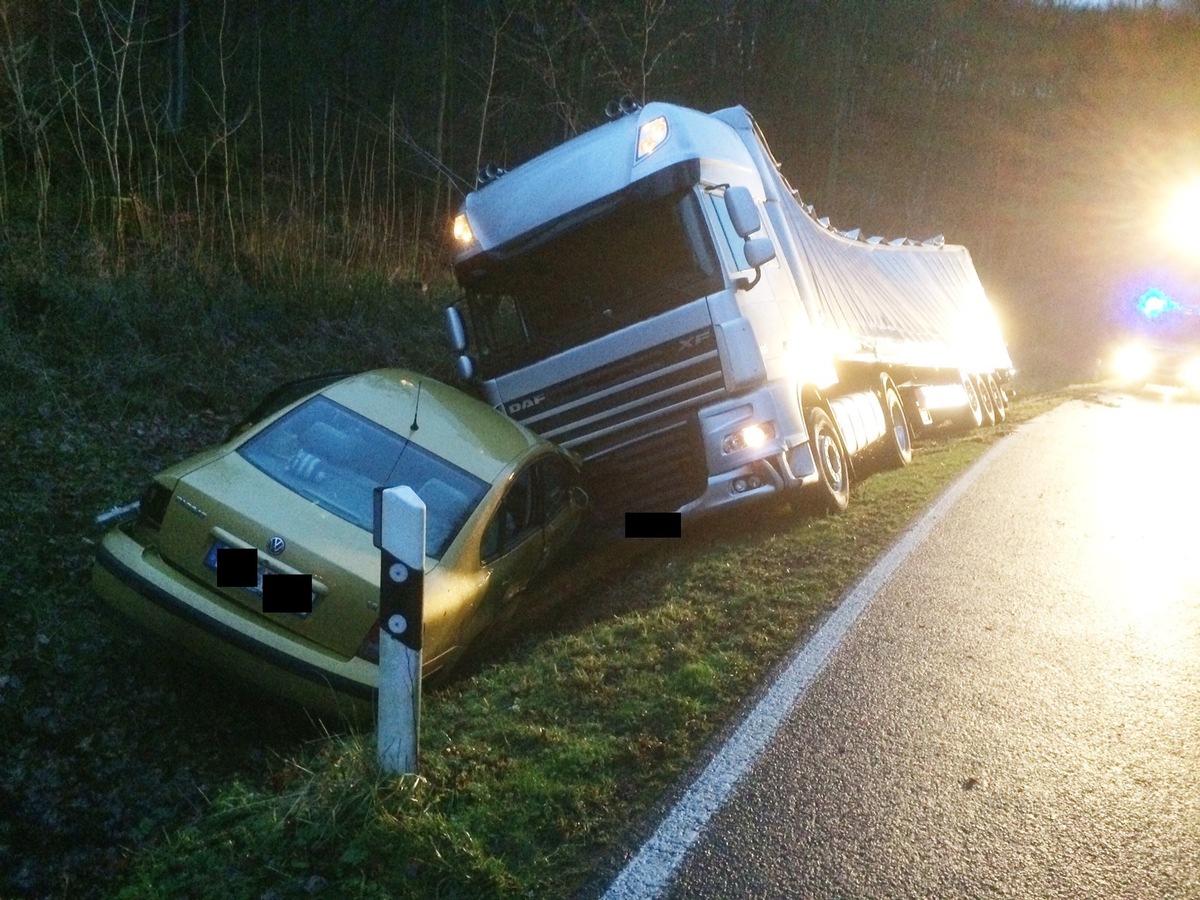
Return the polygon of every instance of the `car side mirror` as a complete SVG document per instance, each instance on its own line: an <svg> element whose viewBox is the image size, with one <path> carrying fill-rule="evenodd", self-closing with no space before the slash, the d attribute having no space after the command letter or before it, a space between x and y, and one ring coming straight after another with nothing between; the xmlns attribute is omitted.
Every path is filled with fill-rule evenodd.
<svg viewBox="0 0 1200 900"><path fill-rule="evenodd" d="M468 345L465 325L460 310L454 306L450 306L445 310L444 317L446 331L450 346L455 353L462 354L466 351Z"/></svg>

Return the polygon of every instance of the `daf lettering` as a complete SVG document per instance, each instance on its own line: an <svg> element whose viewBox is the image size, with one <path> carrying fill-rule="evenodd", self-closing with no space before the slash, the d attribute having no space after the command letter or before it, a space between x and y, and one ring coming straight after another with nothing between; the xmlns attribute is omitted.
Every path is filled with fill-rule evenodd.
<svg viewBox="0 0 1200 900"><path fill-rule="evenodd" d="M507 405L507 410L509 414L514 414L532 409L536 407L545 400L545 395L537 395L520 400L515 401Z"/></svg>

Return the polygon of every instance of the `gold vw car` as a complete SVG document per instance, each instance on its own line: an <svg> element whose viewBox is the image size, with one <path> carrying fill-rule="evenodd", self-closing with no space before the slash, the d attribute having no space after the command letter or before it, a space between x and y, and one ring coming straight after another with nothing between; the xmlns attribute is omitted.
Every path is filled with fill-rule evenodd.
<svg viewBox="0 0 1200 900"><path fill-rule="evenodd" d="M586 507L575 458L479 401L431 379L403 370L381 370L340 378L287 403L287 391L272 398L227 442L166 470L152 480L136 508L136 518L107 532L93 567L94 588L109 604L166 640L264 690L289 698L315 711L361 718L372 706L378 680L379 551L372 542L375 487L408 484L427 506L423 662L425 676L451 666L486 626L513 611L515 596L565 549ZM263 613L263 574L311 575L311 612ZM217 558L223 547L256 551L258 584L241 587L218 587Z"/></svg>

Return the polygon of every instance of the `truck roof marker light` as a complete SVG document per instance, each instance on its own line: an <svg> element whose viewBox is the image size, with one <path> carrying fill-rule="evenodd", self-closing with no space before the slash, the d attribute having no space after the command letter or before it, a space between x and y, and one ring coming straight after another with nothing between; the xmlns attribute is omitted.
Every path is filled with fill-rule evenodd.
<svg viewBox="0 0 1200 900"><path fill-rule="evenodd" d="M500 166L492 163L489 163L479 169L476 175L476 189L483 187L491 183L507 173L507 170Z"/></svg>
<svg viewBox="0 0 1200 900"><path fill-rule="evenodd" d="M636 161L643 159L657 150L667 138L669 134L669 125L665 116L659 116L640 125L638 132Z"/></svg>
<svg viewBox="0 0 1200 900"><path fill-rule="evenodd" d="M455 218L453 222L453 236L456 242L462 247L470 246L476 240L472 230L468 219L465 213L460 213Z"/></svg>
<svg viewBox="0 0 1200 900"><path fill-rule="evenodd" d="M610 100L605 106L605 115L610 119L617 119L636 112L642 108L642 104L629 94L626 94L618 99Z"/></svg>

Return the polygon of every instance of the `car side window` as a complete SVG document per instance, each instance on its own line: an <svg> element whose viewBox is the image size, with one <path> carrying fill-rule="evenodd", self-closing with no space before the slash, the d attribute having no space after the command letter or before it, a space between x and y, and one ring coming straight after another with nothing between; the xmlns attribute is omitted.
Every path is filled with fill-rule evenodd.
<svg viewBox="0 0 1200 900"><path fill-rule="evenodd" d="M550 522L570 503L570 490L573 485L572 472L566 462L558 456L550 456L539 462L541 491L544 499L545 521Z"/></svg>
<svg viewBox="0 0 1200 900"><path fill-rule="evenodd" d="M541 526L541 512L535 488L535 467L529 467L515 478L495 515L488 525L481 546L482 562L489 562L510 551Z"/></svg>

